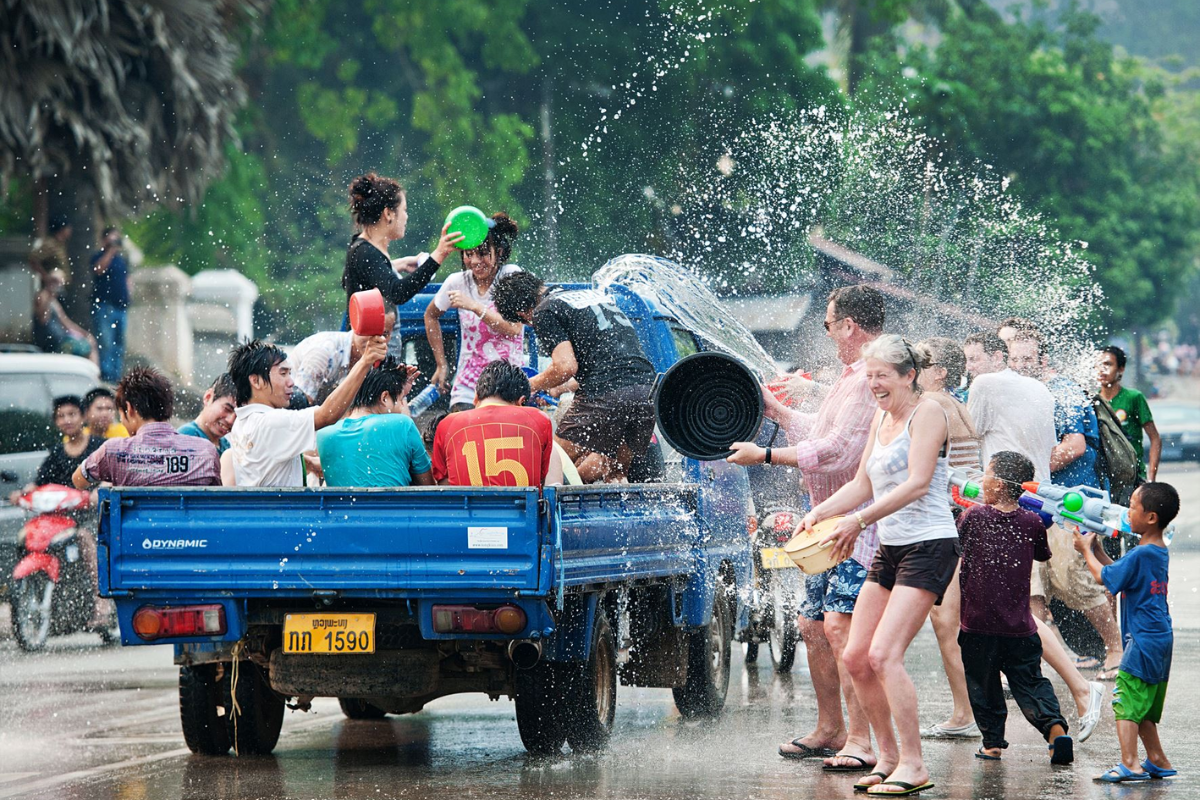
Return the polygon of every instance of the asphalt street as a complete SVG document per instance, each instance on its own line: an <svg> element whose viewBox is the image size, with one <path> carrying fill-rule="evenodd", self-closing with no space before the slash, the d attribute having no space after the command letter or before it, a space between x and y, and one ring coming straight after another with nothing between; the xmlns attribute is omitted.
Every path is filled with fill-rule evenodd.
<svg viewBox="0 0 1200 800"><path fill-rule="evenodd" d="M334 700L317 700L311 713L289 712L276 753L267 757L202 757L189 754L179 729L176 672L169 647L102 647L94 636L80 635L54 640L47 652L31 655L20 652L10 638L6 608L0 611L0 800L13 797L112 800L157 800L161 798L654 798L851 798L854 775L822 774L818 762L785 762L775 753L778 743L808 731L815 719L815 704L801 654L791 675L775 676L768 663L745 669L738 654L726 710L718 721L685 723L675 711L669 691L619 688L616 731L609 751L597 756L528 757L520 744L511 701L490 702L482 694L443 698L417 714L374 722L345 720ZM1182 793L1200 771L1200 725L1192 714L1200 702L1200 511L1200 467L1165 468L1162 479L1175 483L1184 498L1184 513L1172 551L1170 599L1176 630L1175 660L1161 733L1165 748L1181 775L1152 785L1109 786L1093 783L1092 777L1116 763L1118 751L1110 709L1071 767L1049 767L1044 744L1011 706L1008 737L1013 744L1002 763L985 763L972 758L977 742L926 742L925 751L935 785L923 798L1137 798ZM907 662L918 688L924 725L944 719L950 703L932 632L927 627L915 642Z"/></svg>

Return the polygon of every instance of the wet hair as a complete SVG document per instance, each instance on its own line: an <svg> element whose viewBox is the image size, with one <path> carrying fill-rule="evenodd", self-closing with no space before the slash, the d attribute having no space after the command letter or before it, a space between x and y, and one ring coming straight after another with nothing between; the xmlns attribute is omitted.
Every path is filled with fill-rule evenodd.
<svg viewBox="0 0 1200 800"><path fill-rule="evenodd" d="M83 405L81 399L76 395L63 395L54 398L52 402L52 413L56 415L58 410L65 406L75 406L82 414L83 410Z"/></svg>
<svg viewBox="0 0 1200 800"><path fill-rule="evenodd" d="M997 333L990 331L979 331L968 336L964 343L964 348L975 343L981 346L985 354L989 355L1000 353L1007 358L1008 354L1008 347L1006 342L999 337Z"/></svg>
<svg viewBox="0 0 1200 800"><path fill-rule="evenodd" d="M1127 358L1123 349L1113 344L1102 349L1101 353L1109 354L1113 356L1118 369L1125 369L1127 362Z"/></svg>
<svg viewBox="0 0 1200 800"><path fill-rule="evenodd" d="M827 300L833 303L835 314L840 318L851 318L860 328L869 333L877 333L883 330L885 319L885 304L883 296L878 290L864 284L841 287L832 291Z"/></svg>
<svg viewBox="0 0 1200 800"><path fill-rule="evenodd" d="M1004 491L1010 500L1017 500L1023 493L1022 484L1034 480L1035 476L1035 470L1031 461L1025 456L1014 451L1000 451L993 455L989 462L989 466L995 476L1003 482Z"/></svg>
<svg viewBox="0 0 1200 800"><path fill-rule="evenodd" d="M1175 488L1169 484L1162 482L1147 482L1138 487L1137 492L1144 513L1156 513L1158 528L1163 531L1176 517L1180 508L1180 498Z"/></svg>
<svg viewBox="0 0 1200 800"><path fill-rule="evenodd" d="M955 340L945 337L931 337L920 344L928 351L931 360L927 367L940 366L946 370L946 376L944 380L944 388L952 388L960 385L965 369L966 362L963 348Z"/></svg>
<svg viewBox="0 0 1200 800"><path fill-rule="evenodd" d="M97 399L102 397L106 397L112 400L116 403L116 395L110 390L104 387L96 387L89 391L83 396L82 401L81 409L86 413Z"/></svg>
<svg viewBox="0 0 1200 800"><path fill-rule="evenodd" d="M527 271L520 271L499 278L493 288L493 301L502 318L509 322L524 322L520 315L534 309L538 303L545 284L539 277Z"/></svg>
<svg viewBox="0 0 1200 800"><path fill-rule="evenodd" d="M1016 332L1009 341L1009 345L1015 342L1033 342L1036 347L1036 354L1039 359L1046 354L1045 340L1036 329L1022 329L1018 328Z"/></svg>
<svg viewBox="0 0 1200 800"><path fill-rule="evenodd" d="M510 258L513 244L519 232L519 228L516 222L503 212L499 212L491 216L492 224L485 239L476 249L483 252L492 251L496 253L496 265L498 269L507 264ZM467 269L464 259L463 270ZM469 251L462 251L464 256Z"/></svg>
<svg viewBox="0 0 1200 800"><path fill-rule="evenodd" d="M901 377L905 376L910 370L915 372L912 389L919 393L921 390L917 380L922 369L926 368L931 362L929 350L922 345L914 345L904 338L896 334L884 334L865 345L862 350L862 359L875 359L891 365Z"/></svg>
<svg viewBox="0 0 1200 800"><path fill-rule="evenodd" d="M128 371L117 384L116 399L117 405L122 409L129 405L146 421L168 421L174 412L174 392L168 378L156 369L145 367L138 367Z"/></svg>
<svg viewBox="0 0 1200 800"><path fill-rule="evenodd" d="M254 339L235 346L230 353L228 361L228 372L234 383L236 404L240 406L249 402L254 391L249 377L257 375L270 385L270 373L273 368L287 359L287 354L275 345Z"/></svg>
<svg viewBox="0 0 1200 800"><path fill-rule="evenodd" d="M236 399L236 387L232 377L227 371L218 376L210 386L213 402L224 397L230 397Z"/></svg>
<svg viewBox="0 0 1200 800"><path fill-rule="evenodd" d="M403 187L396 181L371 172L354 178L349 187L349 208L352 218L357 225L364 227L377 223L386 209L395 208L399 205L404 192Z"/></svg>
<svg viewBox="0 0 1200 800"><path fill-rule="evenodd" d="M390 356L369 371L355 396L352 404L352 408L369 408L379 403L381 394L387 393L395 402L402 398L407 376L406 365L399 363L394 357Z"/></svg>
<svg viewBox="0 0 1200 800"><path fill-rule="evenodd" d="M444 419L452 413L447 410L440 410L431 414L423 426L421 432L422 440L427 451L432 451L433 444L437 428Z"/></svg>
<svg viewBox="0 0 1200 800"><path fill-rule="evenodd" d="M1035 335L1039 333L1038 326L1030 320L1020 317L1013 316L1005 319L1000 323L996 330L997 336L1002 328L1012 327L1018 334L1033 334Z"/></svg>
<svg viewBox="0 0 1200 800"><path fill-rule="evenodd" d="M492 397L498 397L506 403L516 403L522 398L528 400L531 389L529 379L521 368L505 361L491 361L481 372L476 383L476 396L479 401Z"/></svg>
<svg viewBox="0 0 1200 800"><path fill-rule="evenodd" d="M70 222L68 218L65 214L58 213L51 216L48 223L48 232L52 235L65 228L70 226Z"/></svg>

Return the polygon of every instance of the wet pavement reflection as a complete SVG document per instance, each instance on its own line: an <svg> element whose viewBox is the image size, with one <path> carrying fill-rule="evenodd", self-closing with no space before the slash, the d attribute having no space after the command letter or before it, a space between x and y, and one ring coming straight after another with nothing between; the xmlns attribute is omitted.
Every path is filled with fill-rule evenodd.
<svg viewBox="0 0 1200 800"><path fill-rule="evenodd" d="M0 650L0 796L88 800L378 798L644 798L648 800L754 798L769 800L852 798L856 775L822 773L819 761L788 762L776 755L778 743L807 732L815 720L815 705L802 653L792 674L774 675L764 647L760 665L743 666L737 653L726 712L716 722L687 722L678 717L668 690L619 688L616 730L609 752L590 756L528 757L520 743L511 702L474 695L443 698L419 714L374 721L347 721L334 700L318 699L311 714L289 713L277 751L270 757L201 757L186 752L179 729L175 674L167 648L101 648L87 637L59 641L47 654L18 654L6 640ZM921 797L984 800L995 798L1111 799L1182 796L1200 769L1200 728L1193 710L1200 702L1200 544L1189 536L1172 549L1172 612L1177 626L1175 660L1162 730L1163 743L1181 777L1147 784L1108 787L1091 780L1119 760L1111 709L1091 739L1078 746L1075 766L1050 767L1044 743L1010 703L1009 738L1012 744L1001 763L982 762L972 757L978 741L925 743L925 752L936 787ZM911 649L908 664L918 689L923 725L946 719L951 704L932 632L926 627ZM1067 694L1055 676L1060 699Z"/></svg>

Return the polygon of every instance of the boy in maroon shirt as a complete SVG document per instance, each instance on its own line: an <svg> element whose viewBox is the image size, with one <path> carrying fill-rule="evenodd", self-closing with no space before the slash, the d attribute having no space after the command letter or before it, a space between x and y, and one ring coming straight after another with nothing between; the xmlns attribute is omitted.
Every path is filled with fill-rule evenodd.
<svg viewBox="0 0 1200 800"><path fill-rule="evenodd" d="M170 381L161 373L151 368L138 368L128 372L117 385L116 400L131 436L123 439L109 439L77 468L72 479L77 488L84 489L101 482L119 486L220 486L220 469L216 447L205 439L177 433L168 421L173 413L174 396Z"/></svg>
<svg viewBox="0 0 1200 800"><path fill-rule="evenodd" d="M1038 515L1017 505L1023 490L1021 484L1034 479L1034 466L1025 456L1011 451L996 452L988 464L982 483L984 505L972 506L957 520L962 550L960 581L962 598L959 640L971 706L984 740L976 758L998 761L1008 744L1004 737L1007 709L1000 676L1006 675L1011 693L1027 720L1050 742L1051 764L1068 764L1073 762L1073 744L1051 683L1041 673L1042 646L1028 602L1033 561L1048 561L1051 556L1044 525Z"/></svg>

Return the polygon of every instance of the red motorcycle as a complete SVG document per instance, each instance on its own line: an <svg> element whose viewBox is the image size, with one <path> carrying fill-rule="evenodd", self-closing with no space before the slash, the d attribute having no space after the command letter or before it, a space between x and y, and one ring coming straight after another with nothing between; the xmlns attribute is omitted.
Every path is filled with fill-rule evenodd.
<svg viewBox="0 0 1200 800"><path fill-rule="evenodd" d="M94 572L95 546L81 524L89 517L90 493L54 483L35 488L18 499L18 506L35 512L20 531L18 559L12 575L13 630L18 645L25 651L41 650L51 635L64 635L89 628L95 616L97 599ZM114 639L111 623L96 629L106 644Z"/></svg>

